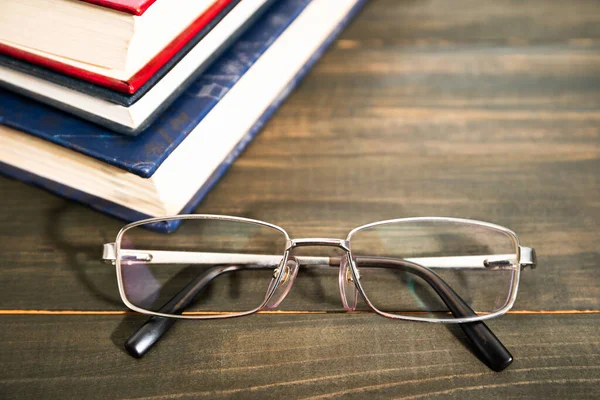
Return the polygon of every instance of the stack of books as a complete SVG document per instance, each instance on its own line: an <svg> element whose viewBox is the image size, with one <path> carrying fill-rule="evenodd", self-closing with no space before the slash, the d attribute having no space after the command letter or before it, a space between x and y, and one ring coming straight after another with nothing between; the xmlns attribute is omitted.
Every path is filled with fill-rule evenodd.
<svg viewBox="0 0 600 400"><path fill-rule="evenodd" d="M66 196L128 221L190 212L215 183L366 0L12 0L0 3L0 172ZM159 229L170 231L177 226L166 224Z"/></svg>

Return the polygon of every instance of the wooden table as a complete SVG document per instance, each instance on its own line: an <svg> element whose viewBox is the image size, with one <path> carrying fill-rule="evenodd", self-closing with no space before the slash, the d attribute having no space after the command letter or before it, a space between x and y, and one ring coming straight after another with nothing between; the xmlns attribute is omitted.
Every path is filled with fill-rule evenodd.
<svg viewBox="0 0 600 400"><path fill-rule="evenodd" d="M112 241L122 222L19 182L0 177L0 398L278 398L381 397L420 398L509 397L590 398L600 394L600 3L596 1L428 1L382 0L371 1L196 211L245 216L269 221L287 228L293 236L343 237L353 226L386 218L431 215L456 216L496 222L517 231L523 244L538 249L539 269L525 272L514 311L488 323L515 356L515 363L502 373L491 373L470 351L461 330L440 325L392 321L367 313L350 314L342 312L334 275L323 279L304 274L277 313L231 320L178 323L155 349L138 361L122 351L122 342L145 318L127 313L119 298L113 268L99 262L101 243Z"/></svg>

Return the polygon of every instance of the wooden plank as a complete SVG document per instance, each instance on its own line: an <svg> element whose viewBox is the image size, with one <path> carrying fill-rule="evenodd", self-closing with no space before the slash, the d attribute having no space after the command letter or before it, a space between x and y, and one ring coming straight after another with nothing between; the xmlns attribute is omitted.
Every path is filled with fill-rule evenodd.
<svg viewBox="0 0 600 400"><path fill-rule="evenodd" d="M334 397L373 398L498 398L515 397L534 398L543 392L545 399L593 398L600 381L600 332L597 328L600 316L510 316L491 321L489 325L513 353L515 362L502 373L491 372L473 356L465 346L465 337L459 329L438 325L392 321L371 314L361 315L326 314L322 315L261 315L231 320L178 323L159 345L139 361L131 358L120 347L125 337L135 330L140 321L139 317L95 317L3 316L0 346L3 367L0 371L0 391L3 399L60 397L67 398L326 398Z"/></svg>
<svg viewBox="0 0 600 400"><path fill-rule="evenodd" d="M357 38L362 41L369 38L371 46L393 44L445 45L458 42L470 44L501 45L526 45L544 43L563 43L584 44L600 38L600 5L595 0L580 0L568 3L557 0L536 0L524 2L498 2L471 0L461 0L449 8L444 0L416 1L378 0L370 2L361 15L360 20L344 33L344 39Z"/></svg>

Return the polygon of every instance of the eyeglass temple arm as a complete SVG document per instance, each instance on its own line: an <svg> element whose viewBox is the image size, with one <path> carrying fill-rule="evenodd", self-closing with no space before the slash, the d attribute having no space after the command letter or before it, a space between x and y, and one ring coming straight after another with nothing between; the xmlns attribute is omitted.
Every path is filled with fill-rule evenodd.
<svg viewBox="0 0 600 400"><path fill-rule="evenodd" d="M476 314L464 300L438 275L432 270L410 261L381 257L360 257L356 257L356 263L361 267L390 268L397 268L422 278L426 283L430 285L450 310L454 317L461 318L476 316ZM487 326L483 321L460 323L460 326L469 339L480 358L489 368L497 372L502 371L512 363L513 359L511 354L502 343Z"/></svg>
<svg viewBox="0 0 600 400"><path fill-rule="evenodd" d="M418 264L401 260L379 257L358 257L357 262L362 266L370 266L388 268L398 268L422 278L432 287L444 302L455 317L462 318L476 315L473 311L455 291L440 277L432 271ZM486 365L495 371L500 371L506 368L512 361L512 356L499 340L483 322L461 323L461 327ZM247 266L214 266L191 282L161 308L159 312L169 314L176 314L182 312L204 287L221 274L247 268ZM125 342L125 348L132 356L139 358L145 354L171 327L177 319L153 316ZM328 264L332 266L339 266L340 258L328 258ZM263 268L272 267L263 264Z"/></svg>
<svg viewBox="0 0 600 400"><path fill-rule="evenodd" d="M205 287L216 278L224 273L236 271L246 268L245 266L216 266L209 269L193 280L171 299L163 305L159 312L169 314L180 314L202 290ZM126 340L124 346L130 355L136 358L140 358L169 330L176 321L176 319L156 316L152 316L135 332Z"/></svg>
<svg viewBox="0 0 600 400"><path fill-rule="evenodd" d="M281 257L277 255L247 254L223 253L172 251L144 250L120 249L121 261L136 261L153 264L191 264L228 265L249 264L268 266L277 266ZM497 269L510 268L517 262L515 253L496 255L455 256L406 258L405 260L419 264L428 268L479 269ZM528 267L535 268L536 264L535 250L531 248L520 246L520 268ZM104 244L102 260L106 263L114 264L116 260L116 248L115 243ZM328 257L306 257L300 256L296 258L301 265L318 265L327 264Z"/></svg>

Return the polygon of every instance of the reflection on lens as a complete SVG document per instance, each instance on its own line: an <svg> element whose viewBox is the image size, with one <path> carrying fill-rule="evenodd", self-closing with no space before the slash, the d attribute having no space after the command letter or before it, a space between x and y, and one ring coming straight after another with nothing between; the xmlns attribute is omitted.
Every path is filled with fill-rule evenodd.
<svg viewBox="0 0 600 400"><path fill-rule="evenodd" d="M286 235L277 229L254 223L204 218L184 220L181 226L175 233L163 234L144 229L143 225L128 229L121 237L118 256L124 293L127 300L135 306L152 312L173 313L165 310L179 304L190 303L176 313L199 314L235 314L253 310L262 305L273 278L273 272L282 260L286 244Z"/></svg>
<svg viewBox="0 0 600 400"><path fill-rule="evenodd" d="M440 286L448 285L476 314L486 314L496 312L507 305L517 270L517 243L513 235L501 229L479 224L437 219L417 219L371 226L355 232L350 239L351 250L360 272L360 282L369 300L379 310L398 315L435 319L455 317L449 312L449 307L439 294ZM416 269L402 265L402 259L418 265ZM383 262L373 263L373 257L381 257Z"/></svg>

